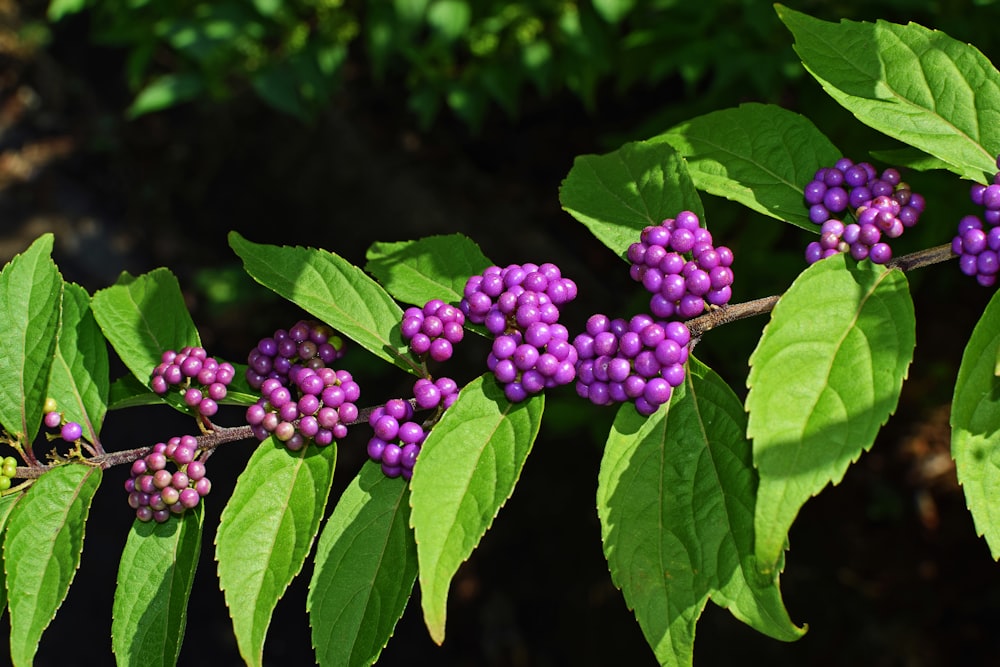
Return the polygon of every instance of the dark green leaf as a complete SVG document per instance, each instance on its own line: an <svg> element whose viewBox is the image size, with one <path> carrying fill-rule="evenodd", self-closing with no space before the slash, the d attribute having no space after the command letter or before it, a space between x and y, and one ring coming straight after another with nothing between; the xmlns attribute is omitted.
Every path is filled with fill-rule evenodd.
<svg viewBox="0 0 1000 667"><path fill-rule="evenodd" d="M121 556L113 608L112 633L112 648L119 666L131 665L146 667L176 665L186 628L188 603L200 553L203 524L203 503L163 523L134 521Z"/></svg>
<svg viewBox="0 0 1000 667"><path fill-rule="evenodd" d="M411 482L411 523L415 531L424 617L432 639L439 644L444 640L447 598L451 580L461 563L469 557L512 492L538 431L544 406L544 395L537 395L522 403L510 404L492 376L483 376L463 388L458 399L429 434L420 452Z"/></svg>
<svg viewBox="0 0 1000 667"><path fill-rule="evenodd" d="M915 316L905 274L864 261L859 264L839 253L807 268L780 299L750 360L749 391L746 405L749 412L748 435L753 439L754 461L760 476L755 518L756 554L762 570L774 569L782 553L789 528L802 505L831 482L837 484L850 464L871 446L878 431L895 409L915 344Z"/></svg>
<svg viewBox="0 0 1000 667"><path fill-rule="evenodd" d="M0 497L0 547L4 539L6 525L13 510L17 504L24 496L24 492L19 492L6 495ZM7 605L7 589L5 579L5 572L3 568L0 568L0 614Z"/></svg>
<svg viewBox="0 0 1000 667"><path fill-rule="evenodd" d="M307 602L318 664L326 666L372 665L388 640L409 599L417 573L417 556L413 533L409 526L409 488L403 480L387 478L376 463L368 461L341 496L318 541L314 569Z"/></svg>
<svg viewBox="0 0 1000 667"><path fill-rule="evenodd" d="M336 446L320 447L311 444L296 452L289 451L283 444L272 437L261 442L239 477L233 494L222 513L216 539L216 549L220 586L225 595L240 652L247 664L262 665L263 647L273 611L288 585L301 569L319 528L332 482L336 458Z"/></svg>

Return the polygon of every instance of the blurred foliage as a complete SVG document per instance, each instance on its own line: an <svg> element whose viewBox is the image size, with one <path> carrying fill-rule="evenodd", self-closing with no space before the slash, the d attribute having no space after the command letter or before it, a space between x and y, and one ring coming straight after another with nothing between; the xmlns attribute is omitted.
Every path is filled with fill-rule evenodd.
<svg viewBox="0 0 1000 667"><path fill-rule="evenodd" d="M740 90L745 99L776 101L787 82L802 72L770 2L755 0L538 0L530 3L499 0L198 0L51 0L47 17L54 23L72 14L88 13L93 41L127 49L127 79L136 96L129 111L133 117L196 99L222 99L248 87L273 108L307 121L317 115L340 87L347 63L354 63L377 81L402 81L408 94L407 104L426 128L446 108L476 130L494 105L516 118L528 92L544 98L567 90L593 112L600 96L675 87L675 98L697 98L699 110L716 108L721 100L730 105L732 90ZM919 20L936 17L935 27L948 30L955 19L976 31L967 10L996 14L994 0L918 2L893 0L853 3L830 0L790 0L786 3L824 18Z"/></svg>

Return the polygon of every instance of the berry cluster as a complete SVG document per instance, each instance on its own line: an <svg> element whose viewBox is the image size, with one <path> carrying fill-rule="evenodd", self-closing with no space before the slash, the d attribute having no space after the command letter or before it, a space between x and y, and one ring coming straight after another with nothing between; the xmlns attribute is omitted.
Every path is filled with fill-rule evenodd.
<svg viewBox="0 0 1000 667"><path fill-rule="evenodd" d="M284 384L277 378L266 378L261 387L262 397L247 409L246 418L257 438L263 440L272 434L290 450L299 451L310 439L322 447L347 436L347 424L357 420L358 414L357 401L360 395L360 388L348 371L324 366L317 368L295 365L288 372L289 385Z"/></svg>
<svg viewBox="0 0 1000 667"><path fill-rule="evenodd" d="M43 408L43 423L47 428L54 429L59 429L59 437L66 441L71 443L76 442L82 437L83 431L82 426L77 422L65 420L63 414L58 411L58 406L54 398L48 397L45 402Z"/></svg>
<svg viewBox="0 0 1000 667"><path fill-rule="evenodd" d="M529 395L538 393L545 388L569 384L576 376L577 351L569 340L569 331L561 324L536 321L529 324L523 332L516 330L496 336L487 359L487 365L503 388L506 398L512 402L524 401Z"/></svg>
<svg viewBox="0 0 1000 667"><path fill-rule="evenodd" d="M809 243L805 255L810 264L839 252L849 252L857 262L867 258L874 263L883 264L891 260L892 252L886 240L899 237L906 229L916 224L925 206L924 198L910 189L901 179L899 171L887 167L880 176L871 164L864 162L856 164L848 158L842 158L831 167L825 167L818 170L804 192L804 200L809 209L809 219L821 227L820 240ZM851 215L855 222L844 222L847 215Z"/></svg>
<svg viewBox="0 0 1000 667"><path fill-rule="evenodd" d="M287 330L281 329L274 332L273 336L261 339L258 344L248 355L248 366L246 376L251 388L260 389L264 381L269 378L276 378L283 384L288 384L290 370L294 365L305 366L315 369L329 365L344 355L345 347L344 341L327 325L315 321L301 320Z"/></svg>
<svg viewBox="0 0 1000 667"><path fill-rule="evenodd" d="M185 346L180 351L168 350L162 353L161 362L153 370L150 384L153 391L159 395L164 395L173 387L178 387L182 394L184 403L199 416L210 417L217 413L219 402L226 397L228 387L235 375L235 368L227 362L220 362L214 358L208 356L206 350L199 346Z"/></svg>
<svg viewBox="0 0 1000 667"><path fill-rule="evenodd" d="M523 265L513 264L504 267L490 266L479 275L470 277L466 283L460 307L471 322L484 325L495 338L493 349L488 358L487 365L503 388L508 399L514 402L520 401L544 388L566 384L574 379L577 354L570 344L568 330L558 322L560 306L574 299L577 293L576 283L562 276L558 267L551 263L537 264L527 263Z"/></svg>
<svg viewBox="0 0 1000 667"><path fill-rule="evenodd" d="M952 242L952 252L959 256L960 270L965 274L975 278L980 285L987 287L995 285L1000 267L1000 173L996 173L990 185L975 184L971 187L970 196L973 203L984 208L982 218L975 215L964 216L959 222L957 233ZM1000 170L1000 155L996 165Z"/></svg>
<svg viewBox="0 0 1000 667"><path fill-rule="evenodd" d="M442 362L450 359L453 353L453 347L463 339L465 315L459 308L446 303L439 299L434 299L427 302L422 309L414 307L405 310L401 323L401 335L409 344L411 351L418 355L427 355L435 361Z"/></svg>
<svg viewBox="0 0 1000 667"><path fill-rule="evenodd" d="M686 325L679 321L660 322L645 314L633 316L630 320L610 319L602 314L594 314L587 320L585 333L578 334L573 343L579 355L576 389L579 396L599 405L633 401L638 412L649 416L661 405L669 401L673 389L684 381L690 333Z"/></svg>
<svg viewBox="0 0 1000 667"><path fill-rule="evenodd" d="M526 330L529 325L537 321L553 324L557 322L559 317L558 307L574 299L577 293L576 284L570 279L562 277L559 268L550 262L539 265L527 263L523 265L513 264L503 268L496 266L487 267L481 274L470 277L466 282L460 307L470 321L477 324L484 324L488 331L494 335Z"/></svg>
<svg viewBox="0 0 1000 667"><path fill-rule="evenodd" d="M734 275L731 267L734 253L726 246L714 247L710 232L701 226L698 216L690 211L683 211L674 219L666 219L660 225L644 227L639 241L630 245L626 254L630 262L630 276L652 294L649 311L657 318L689 320L703 313L708 305L719 306L729 303Z"/></svg>
<svg viewBox="0 0 1000 667"><path fill-rule="evenodd" d="M181 514L187 509L193 509L211 489L211 482L206 476L206 467L202 461L196 459L198 444L194 436L187 435L172 438L166 443L157 443L147 455L133 463L130 477L124 484L129 504L135 511L138 519L145 522L153 520L159 523L165 522L172 514ZM173 463L177 469L173 472L167 469L167 463Z"/></svg>
<svg viewBox="0 0 1000 667"><path fill-rule="evenodd" d="M400 398L388 400L384 406L377 407L369 416L369 423L374 433L367 446L367 452L370 459L381 464L382 472L389 477L402 477L408 481L411 477L414 464L426 437L425 427L414 420L415 410L439 410L436 418L458 398L458 385L452 378L443 377L433 381L427 378L418 378L413 387L413 403Z"/></svg>
<svg viewBox="0 0 1000 667"><path fill-rule="evenodd" d="M10 488L12 481L11 481L16 475L17 461L13 456L8 456L3 458L0 464L0 491L5 491Z"/></svg>

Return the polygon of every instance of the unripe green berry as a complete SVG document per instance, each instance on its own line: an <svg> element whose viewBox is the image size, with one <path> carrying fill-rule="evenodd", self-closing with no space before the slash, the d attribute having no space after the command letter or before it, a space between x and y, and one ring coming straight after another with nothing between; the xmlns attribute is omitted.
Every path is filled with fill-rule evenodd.
<svg viewBox="0 0 1000 667"><path fill-rule="evenodd" d="M11 484L11 478L6 476L0 476L0 491L4 491L10 488Z"/></svg>

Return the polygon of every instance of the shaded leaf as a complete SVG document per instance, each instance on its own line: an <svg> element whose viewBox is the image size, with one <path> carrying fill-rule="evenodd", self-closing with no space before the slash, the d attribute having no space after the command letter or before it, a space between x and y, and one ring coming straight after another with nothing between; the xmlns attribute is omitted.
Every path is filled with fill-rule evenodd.
<svg viewBox="0 0 1000 667"><path fill-rule="evenodd" d="M822 21L777 4L778 15L795 37L794 46L804 65L830 96L870 127L947 162L955 173L979 182L996 171L995 157L1000 151L1000 74L980 51L945 34L913 23L901 25L879 20L875 23L842 20L839 24Z"/></svg>
<svg viewBox="0 0 1000 667"><path fill-rule="evenodd" d="M475 242L461 234L426 237L415 241L393 242L378 242L369 247L365 269L377 278L389 293L402 302L422 306L429 300L436 298L455 305L462 299L464 287L469 277L480 273L492 264L485 256Z"/></svg>
<svg viewBox="0 0 1000 667"><path fill-rule="evenodd" d="M312 641L319 664L325 666L370 665L375 662L388 641L408 602L417 574L417 558L413 532L409 526L409 487L400 479L390 479L383 474L379 465L369 460L342 494L319 539L307 603L312 629Z"/></svg>
<svg viewBox="0 0 1000 667"><path fill-rule="evenodd" d="M915 316L905 274L864 261L859 264L839 253L807 268L778 301L751 360L746 406L749 413L748 434L753 440L754 462L760 476L755 517L756 555L763 570L775 568L784 547L788 530L803 503L830 483L839 483L849 464L870 448L878 431L895 409L915 344Z"/></svg>
<svg viewBox="0 0 1000 667"><path fill-rule="evenodd" d="M684 161L670 145L662 142L630 142L608 154L578 156L560 188L560 201L563 208L584 225L603 243L624 259L628 246L635 242L644 227L661 223L665 218L674 218L680 211L691 210L703 218L703 208Z"/></svg>
<svg viewBox="0 0 1000 667"><path fill-rule="evenodd" d="M955 387L951 413L952 442L951 449L956 466L959 481L962 485L968 507L973 517L977 534L985 537L994 559L1000 559L1000 507L996 504L1000 493L1000 381L995 372L1000 346L1000 291L989 302L965 347Z"/></svg>
<svg viewBox="0 0 1000 667"><path fill-rule="evenodd" d="M684 385L677 389L669 405L648 418L640 416L630 403L619 410L608 439L599 475L597 499L604 549L615 585L621 588L660 664L692 665L696 624L709 598L761 632L789 642L804 634L790 620L782 602L777 577L759 574L753 551L753 509L756 487L750 445L745 436L746 417L739 399L717 375L692 358Z"/></svg>
<svg viewBox="0 0 1000 667"><path fill-rule="evenodd" d="M817 233L820 228L810 221L804 199L804 189L819 168L830 166L842 157L842 153L805 117L777 106L753 103L713 112L684 122L650 141L667 141L686 159L691 177L698 189L738 202L756 211Z"/></svg>

